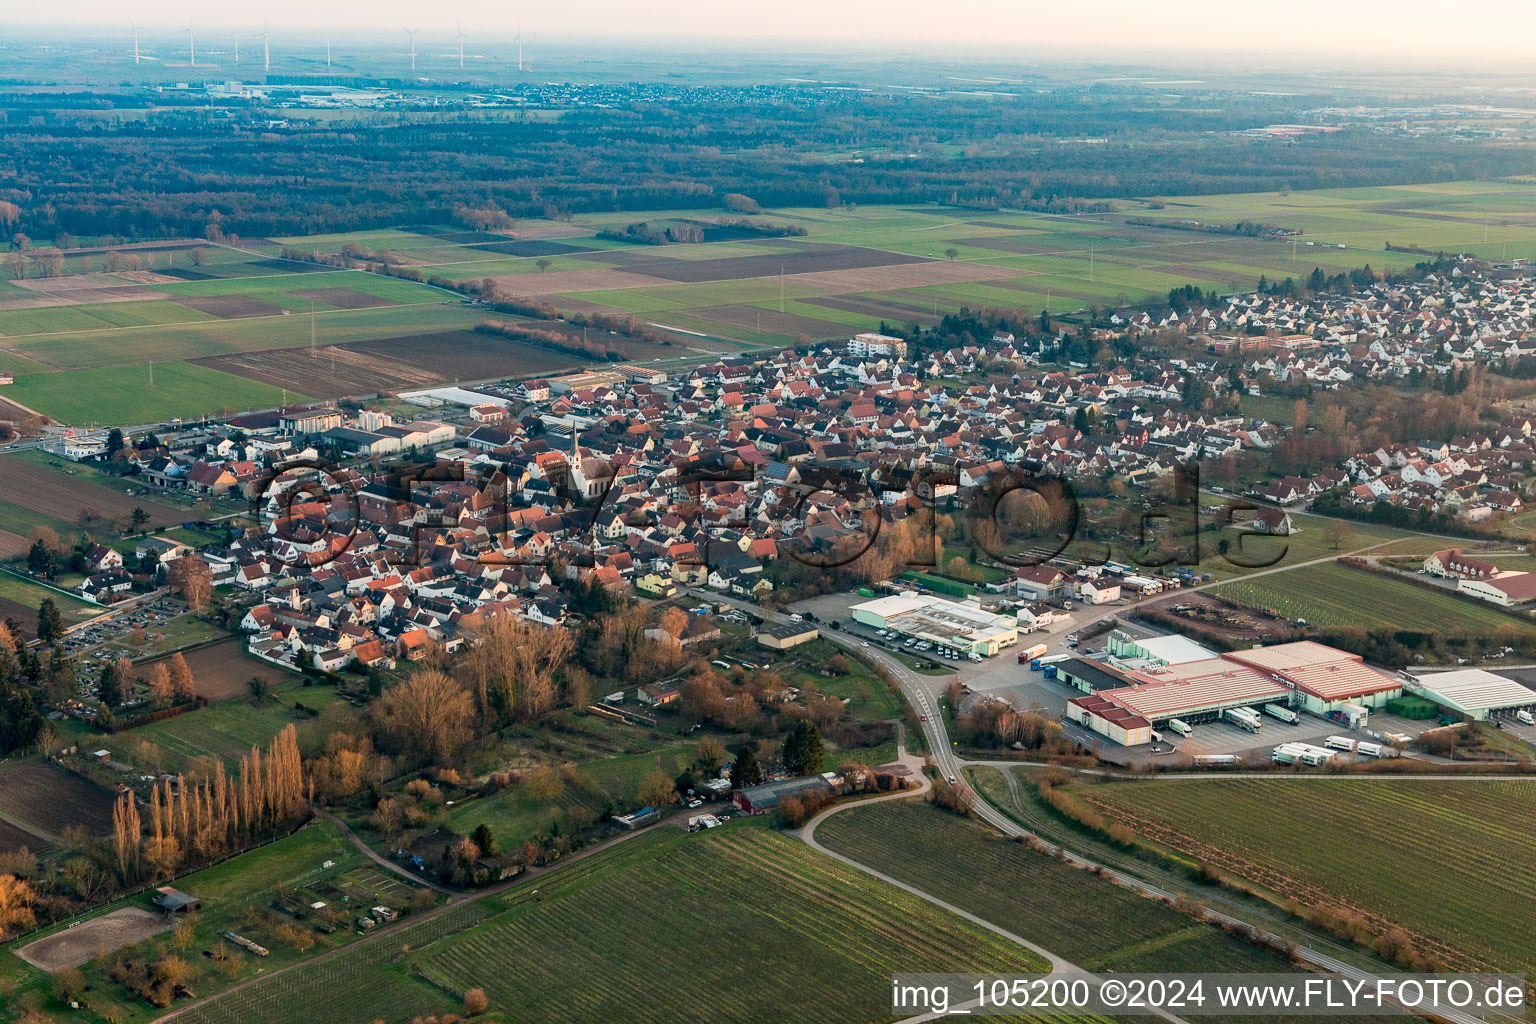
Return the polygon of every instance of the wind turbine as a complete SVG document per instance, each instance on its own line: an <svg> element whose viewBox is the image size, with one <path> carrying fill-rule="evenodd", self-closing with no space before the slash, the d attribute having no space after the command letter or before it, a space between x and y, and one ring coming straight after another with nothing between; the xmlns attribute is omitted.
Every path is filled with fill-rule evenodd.
<svg viewBox="0 0 1536 1024"><path fill-rule="evenodd" d="M238 30L234 34L234 61L237 65L240 61L239 40Z"/></svg>
<svg viewBox="0 0 1536 1024"><path fill-rule="evenodd" d="M270 59L269 36L269 23L265 23L261 36L263 40L264 60L264 71L270 73Z"/></svg>
<svg viewBox="0 0 1536 1024"><path fill-rule="evenodd" d="M188 27L183 31L188 35L189 51L189 60L190 66L196 67L195 52L195 39L191 19L189 18Z"/></svg>
<svg viewBox="0 0 1536 1024"><path fill-rule="evenodd" d="M458 33L456 38L459 48L459 65L461 69L464 67L464 42L465 36L462 30L462 25L458 25Z"/></svg>
<svg viewBox="0 0 1536 1024"><path fill-rule="evenodd" d="M134 43L134 62L137 66L140 62L140 53L139 49L138 36L140 28L130 19L130 27Z"/></svg>
<svg viewBox="0 0 1536 1024"><path fill-rule="evenodd" d="M406 32L410 40L410 48L411 68L413 72L416 70L416 56L414 42L415 36L419 29L412 29L402 26L402 30Z"/></svg>
<svg viewBox="0 0 1536 1024"><path fill-rule="evenodd" d="M326 44L326 65L328 69L331 67L331 41L327 37Z"/></svg>
<svg viewBox="0 0 1536 1024"><path fill-rule="evenodd" d="M518 71L522 73L523 69L522 36L520 27L520 23L517 28L515 39L517 43L518 51Z"/></svg>

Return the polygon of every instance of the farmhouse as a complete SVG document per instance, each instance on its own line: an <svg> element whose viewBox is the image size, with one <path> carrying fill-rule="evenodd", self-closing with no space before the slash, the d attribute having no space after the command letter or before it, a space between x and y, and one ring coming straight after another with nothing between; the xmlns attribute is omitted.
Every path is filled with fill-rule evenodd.
<svg viewBox="0 0 1536 1024"><path fill-rule="evenodd" d="M1496 565L1464 555L1457 549L1453 548L1435 552L1424 561L1423 566L1424 570L1432 575L1482 580L1496 576L1499 571Z"/></svg>
<svg viewBox="0 0 1536 1024"><path fill-rule="evenodd" d="M908 591L851 606L855 621L879 629L890 629L901 635L957 649L963 653L990 656L1017 642L1018 628L1017 618L986 613L975 603L960 603Z"/></svg>
<svg viewBox="0 0 1536 1024"><path fill-rule="evenodd" d="M1413 678L1407 685L1408 691L1478 721L1512 714L1519 710L1536 710L1536 691L1508 678L1486 670L1473 668L1423 674Z"/></svg>
<svg viewBox="0 0 1536 1024"><path fill-rule="evenodd" d="M1536 599L1536 574L1518 571L1507 571L1482 580L1459 576L1456 587L1457 591L1502 607L1511 607Z"/></svg>

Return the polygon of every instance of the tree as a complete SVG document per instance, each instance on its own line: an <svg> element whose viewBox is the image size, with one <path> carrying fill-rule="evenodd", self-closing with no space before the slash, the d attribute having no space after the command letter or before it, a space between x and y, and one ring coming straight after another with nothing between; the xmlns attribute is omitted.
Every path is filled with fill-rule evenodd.
<svg viewBox="0 0 1536 1024"><path fill-rule="evenodd" d="M563 627L546 627L519 616L501 615L476 633L474 645L462 659L460 671L474 695L480 714L487 719L495 716L507 721L528 721L553 709L557 692L555 680L574 649L575 641L572 631Z"/></svg>
<svg viewBox="0 0 1536 1024"><path fill-rule="evenodd" d="M263 703L270 694L271 688L270 681L262 676L254 675L247 682L247 688L255 703Z"/></svg>
<svg viewBox="0 0 1536 1024"><path fill-rule="evenodd" d="M51 646L64 636L65 627L62 616L54 600L50 597L44 597L40 603L38 611L37 638L41 643Z"/></svg>
<svg viewBox="0 0 1536 1024"><path fill-rule="evenodd" d="M762 782L763 775L760 765L758 764L754 747L749 744L743 744L738 749L731 769L730 776L733 787L738 789L756 785Z"/></svg>
<svg viewBox="0 0 1536 1024"><path fill-rule="evenodd" d="M109 661L102 668L98 683L98 694L102 705L110 709L114 709L121 704L123 695L117 667L115 663Z"/></svg>
<svg viewBox="0 0 1536 1024"><path fill-rule="evenodd" d="M374 706L373 717L379 736L395 749L441 765L450 763L461 747L472 735L474 708L470 695L457 680L438 670L430 669L414 674L384 694Z"/></svg>
<svg viewBox="0 0 1536 1024"><path fill-rule="evenodd" d="M688 623L688 614L682 609L674 606L666 609L662 614L658 624L660 628L675 639L681 639L686 631Z"/></svg>
<svg viewBox="0 0 1536 1024"><path fill-rule="evenodd" d="M487 824L482 822L474 830L471 837L473 841L485 856L495 856L500 852L491 827Z"/></svg>
<svg viewBox="0 0 1536 1024"><path fill-rule="evenodd" d="M462 1008L465 1016L476 1016L485 1012L489 1006L489 1000L483 989L475 988L467 991L464 996Z"/></svg>
<svg viewBox="0 0 1536 1024"><path fill-rule="evenodd" d="M637 790L636 800L642 805L662 809L675 802L676 794L673 780L669 778L665 772L658 768L646 775L641 781Z"/></svg>
<svg viewBox="0 0 1536 1024"><path fill-rule="evenodd" d="M50 578L54 577L56 573L56 560L52 551L39 539L32 544L28 552L27 564L30 572L35 575Z"/></svg>
<svg viewBox="0 0 1536 1024"><path fill-rule="evenodd" d="M135 506L130 514L130 521L132 528L136 531L141 530L144 525L148 523L151 517L141 506Z"/></svg>
<svg viewBox="0 0 1536 1024"><path fill-rule="evenodd" d="M953 261L958 258L959 252L958 248L951 247L945 249L944 254L948 260Z"/></svg>
<svg viewBox="0 0 1536 1024"><path fill-rule="evenodd" d="M168 660L167 669L171 694L175 700L191 700L196 696L195 679L182 654L178 651Z"/></svg>
<svg viewBox="0 0 1536 1024"><path fill-rule="evenodd" d="M1325 522L1324 529L1324 538L1332 550L1337 550L1344 546L1350 539L1352 534L1352 528L1347 522L1337 519L1330 519Z"/></svg>
<svg viewBox="0 0 1536 1024"><path fill-rule="evenodd" d="M194 614L201 614L208 606L213 591L212 572L206 561L198 555L190 554L171 562L167 571L167 581L171 589L180 595Z"/></svg>
<svg viewBox="0 0 1536 1024"><path fill-rule="evenodd" d="M546 257L541 257L536 260L536 266L541 273L547 271L552 264L552 261Z"/></svg>
<svg viewBox="0 0 1536 1024"><path fill-rule="evenodd" d="M781 757L786 769L795 775L819 774L823 769L824 759L823 741L819 730L809 719L801 719L795 723L785 740Z"/></svg>
<svg viewBox="0 0 1536 1024"><path fill-rule="evenodd" d="M724 762L725 754L724 748L717 740L710 738L702 741L696 749L695 758L695 764L701 773L710 778L715 777Z"/></svg>
<svg viewBox="0 0 1536 1024"><path fill-rule="evenodd" d="M33 907L36 901L35 892L27 881L10 874L0 875L0 939L10 938L33 927L37 923Z"/></svg>
<svg viewBox="0 0 1536 1024"><path fill-rule="evenodd" d="M109 460L113 458L116 454L123 450L125 443L124 436L121 429L113 427L109 433L106 442L106 455Z"/></svg>

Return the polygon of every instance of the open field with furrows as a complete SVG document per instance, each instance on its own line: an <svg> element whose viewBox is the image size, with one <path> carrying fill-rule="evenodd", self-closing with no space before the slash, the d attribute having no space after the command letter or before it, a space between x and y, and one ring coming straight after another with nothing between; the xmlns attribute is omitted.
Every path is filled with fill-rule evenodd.
<svg viewBox="0 0 1536 1024"><path fill-rule="evenodd" d="M234 637L186 652L182 655L194 677L196 693L211 702L221 701L249 694L248 681L255 675L271 680L283 674L277 667L245 653L240 639ZM138 671L142 674L152 662L138 665Z"/></svg>
<svg viewBox="0 0 1536 1024"><path fill-rule="evenodd" d="M889 1020L889 975L903 970L1038 970L1042 963L1035 955L940 909L824 857L788 836L742 822L691 837L675 828L656 829L533 887L520 887L505 899L505 912L417 957L414 963L427 979L456 991L483 986L495 1007L519 1020L610 1021L760 1021L767 1006L775 1019L858 1021ZM655 998L656 981L685 971L688 990L701 998Z"/></svg>
<svg viewBox="0 0 1536 1024"><path fill-rule="evenodd" d="M127 494L69 473L72 468L64 459L35 454L0 456L0 500L67 522L78 522L82 508L108 520L130 514L135 507L142 508L150 517L148 528L183 522L187 518L184 512L155 502L147 497Z"/></svg>
<svg viewBox="0 0 1536 1024"><path fill-rule="evenodd" d="M98 836L109 832L115 793L48 761L33 759L14 762L0 767L0 812L59 837L69 826L79 826L89 834Z"/></svg>
<svg viewBox="0 0 1536 1024"><path fill-rule="evenodd" d="M1536 839L1536 781L1422 781L1407 779L1211 780L1111 784L1074 790L1115 820L1127 822L1141 836L1245 877L1283 898L1294 897L1306 906L1346 905L1421 936L1420 948L1435 951L1453 965L1529 971L1536 960L1536 869L1527 853Z"/></svg>
<svg viewBox="0 0 1536 1024"><path fill-rule="evenodd" d="M79 426L150 423L235 410L277 407L285 399L279 388L187 362L174 361L155 364L19 375L14 382L15 398L59 421ZM301 400L307 396L289 394L288 400Z"/></svg>
<svg viewBox="0 0 1536 1024"><path fill-rule="evenodd" d="M1447 632L1490 632L1501 628L1524 631L1536 628L1536 624L1468 597L1433 590L1371 572L1335 563L1304 567L1251 580L1228 583L1216 589L1217 595L1239 603L1274 611L1283 616L1320 625L1351 625Z"/></svg>

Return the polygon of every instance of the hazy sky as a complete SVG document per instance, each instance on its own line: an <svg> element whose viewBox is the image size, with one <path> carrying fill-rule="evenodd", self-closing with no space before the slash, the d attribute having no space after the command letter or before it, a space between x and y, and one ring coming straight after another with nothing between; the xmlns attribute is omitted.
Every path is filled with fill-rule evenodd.
<svg viewBox="0 0 1536 1024"><path fill-rule="evenodd" d="M452 35L458 22L468 35L536 31L551 42L594 33L787 39L800 38L813 46L836 41L974 43L989 51L1013 45L1036 53L1053 48L1100 48L1152 58L1175 51L1231 54L1242 51L1310 53L1327 60L1354 53L1375 60L1404 58L1400 68L1474 55L1485 60L1528 59L1536 39L1536 4L1528 0L1485 0L1462 7L1417 0L1289 0L1282 4L1234 3L1229 0L1093 0L1044 3L1015 0L951 0L938 4L906 0L586 0L517 4L501 0L459 0L425 5L418 0L268 0L233 8L183 0L63 0L52 4L0 1L0 25L54 23L111 28L135 18L143 26L184 25L190 15L206 30L236 24L253 33L269 20L275 37L283 30L326 28L374 33L403 24Z"/></svg>

